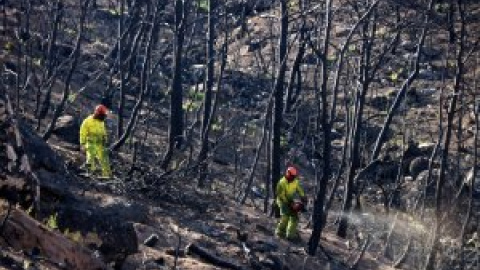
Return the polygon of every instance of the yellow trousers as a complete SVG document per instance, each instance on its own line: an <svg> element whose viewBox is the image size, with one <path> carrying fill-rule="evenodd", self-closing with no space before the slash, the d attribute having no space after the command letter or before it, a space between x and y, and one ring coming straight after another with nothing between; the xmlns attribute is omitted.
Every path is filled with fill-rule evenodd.
<svg viewBox="0 0 480 270"><path fill-rule="evenodd" d="M97 143L86 143L86 163L88 168L92 173L96 171L97 168L96 165L97 160L100 164L101 168L103 177L110 177L112 176L108 154L103 144Z"/></svg>
<svg viewBox="0 0 480 270"><path fill-rule="evenodd" d="M281 204L280 206L279 204L280 212L281 216L276 228L275 234L280 237L285 237L288 239L295 239L298 235L297 228L299 219L297 213L292 212L286 204Z"/></svg>

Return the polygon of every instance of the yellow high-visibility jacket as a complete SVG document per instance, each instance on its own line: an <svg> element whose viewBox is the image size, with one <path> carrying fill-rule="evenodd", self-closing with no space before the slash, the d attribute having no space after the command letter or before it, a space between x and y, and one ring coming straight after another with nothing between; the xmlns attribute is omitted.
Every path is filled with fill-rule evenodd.
<svg viewBox="0 0 480 270"><path fill-rule="evenodd" d="M92 114L82 122L80 129L80 145L93 144L105 144L107 140L107 134L104 121L99 120L94 118Z"/></svg>
<svg viewBox="0 0 480 270"><path fill-rule="evenodd" d="M300 183L298 178L296 178L292 181L290 182L289 183L285 177L281 177L283 178L277 183L276 190L276 194L277 196L276 201L278 206L286 205L287 204L291 203L297 193L300 198L305 197L305 193Z"/></svg>

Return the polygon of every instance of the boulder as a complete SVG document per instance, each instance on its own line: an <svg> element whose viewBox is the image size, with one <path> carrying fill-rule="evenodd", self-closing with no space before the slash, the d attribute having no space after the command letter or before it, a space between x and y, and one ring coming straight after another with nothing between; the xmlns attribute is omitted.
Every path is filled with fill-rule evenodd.
<svg viewBox="0 0 480 270"><path fill-rule="evenodd" d="M436 144L434 143L427 142L425 143L421 143L418 145L418 149L424 154L430 156L435 148Z"/></svg>
<svg viewBox="0 0 480 270"><path fill-rule="evenodd" d="M74 144L79 144L79 139L80 121L76 117L69 115L65 115L58 118L55 129L53 130L53 134L54 134L60 139L69 143Z"/></svg>
<svg viewBox="0 0 480 270"><path fill-rule="evenodd" d="M123 220L134 222L143 223L147 221L148 217L148 209L145 205L132 201L123 200L123 199L114 198L109 200L106 204L102 206L104 210L104 214L109 215L114 215L119 217Z"/></svg>
<svg viewBox="0 0 480 270"><path fill-rule="evenodd" d="M69 202L65 202L56 206L54 211L58 216L58 228L63 231L67 229L72 232L79 232L83 235L94 234L96 237L95 241L87 244L92 247L100 251L107 261L115 261L124 259L127 255L132 254L138 251L138 245L137 236L132 222L126 221L119 213L99 207L95 205L76 200Z"/></svg>
<svg viewBox="0 0 480 270"><path fill-rule="evenodd" d="M425 157L416 157L418 158L414 158L410 163L409 168L409 172L413 179L416 179L419 174L424 171L428 169L429 163L429 159Z"/></svg>

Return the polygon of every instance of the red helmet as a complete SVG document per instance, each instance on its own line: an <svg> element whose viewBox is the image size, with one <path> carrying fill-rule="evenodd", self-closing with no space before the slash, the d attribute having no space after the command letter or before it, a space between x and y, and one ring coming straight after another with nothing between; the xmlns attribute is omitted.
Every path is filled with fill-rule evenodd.
<svg viewBox="0 0 480 270"><path fill-rule="evenodd" d="M94 114L98 116L106 116L108 112L108 111L107 107L101 104L99 105L97 105L95 109Z"/></svg>
<svg viewBox="0 0 480 270"><path fill-rule="evenodd" d="M287 168L286 173L287 176L291 176L294 177L298 175L297 169L295 167L291 166Z"/></svg>

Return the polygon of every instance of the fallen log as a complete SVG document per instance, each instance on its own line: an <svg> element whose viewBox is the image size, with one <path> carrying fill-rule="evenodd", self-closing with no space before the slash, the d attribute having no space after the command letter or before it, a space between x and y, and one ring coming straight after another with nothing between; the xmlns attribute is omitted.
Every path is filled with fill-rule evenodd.
<svg viewBox="0 0 480 270"><path fill-rule="evenodd" d="M186 248L187 252L190 254L194 254L198 256L204 260L216 266L235 270L245 270L246 268L237 263L232 261L232 260L222 258L218 256L211 251L203 247L202 247L195 243L190 243Z"/></svg>
<svg viewBox="0 0 480 270"><path fill-rule="evenodd" d="M107 269L107 265L98 258L94 256L93 252L78 244L73 242L61 234L51 231L45 226L22 211L14 208L6 220L2 233L2 237L14 248L18 250L25 250L29 251L34 249L38 249L43 257L47 258L51 261L68 269L77 270L98 270ZM2 212L2 217L6 214Z"/></svg>

